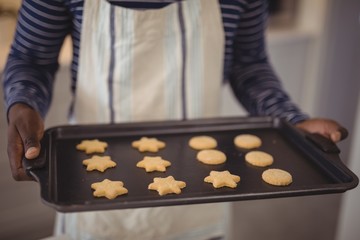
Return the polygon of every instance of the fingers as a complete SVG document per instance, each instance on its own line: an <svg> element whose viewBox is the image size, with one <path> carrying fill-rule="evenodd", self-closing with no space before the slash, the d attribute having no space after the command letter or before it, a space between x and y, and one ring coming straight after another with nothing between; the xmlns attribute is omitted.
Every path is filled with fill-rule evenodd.
<svg viewBox="0 0 360 240"><path fill-rule="evenodd" d="M348 131L344 128L343 127L339 127L336 131L332 131L330 134L330 139L334 142L338 142L345 139L348 135Z"/></svg>
<svg viewBox="0 0 360 240"><path fill-rule="evenodd" d="M297 124L296 123L296 127L311 133L318 133L336 143L344 139L348 136L348 131L338 123L335 121L327 119L310 119Z"/></svg>
<svg viewBox="0 0 360 240"><path fill-rule="evenodd" d="M340 126L338 130L340 132L341 136L340 140L343 140L347 138L348 136L348 130L345 128Z"/></svg>
<svg viewBox="0 0 360 240"><path fill-rule="evenodd" d="M24 134L22 134L22 138L24 145L25 153L25 157L28 159L32 159L37 158L40 152L40 141L42 137L42 135L41 133L33 132L26 130L21 130L20 132Z"/></svg>
<svg viewBox="0 0 360 240"><path fill-rule="evenodd" d="M336 132L331 132L330 135L330 139L334 142L339 142L341 139L341 133L338 131L334 131Z"/></svg>
<svg viewBox="0 0 360 240"><path fill-rule="evenodd" d="M346 129L336 122L330 121L332 122L326 122L326 120L324 120L325 129L324 131L325 133L328 137L331 140L335 143L336 143L344 139L348 136L348 132Z"/></svg>
<svg viewBox="0 0 360 240"><path fill-rule="evenodd" d="M19 110L22 111L21 118L13 122L21 138L24 147L25 155L26 159L34 159L39 155L40 151L40 141L43 136L43 122L38 113L28 107L24 111L24 109Z"/></svg>

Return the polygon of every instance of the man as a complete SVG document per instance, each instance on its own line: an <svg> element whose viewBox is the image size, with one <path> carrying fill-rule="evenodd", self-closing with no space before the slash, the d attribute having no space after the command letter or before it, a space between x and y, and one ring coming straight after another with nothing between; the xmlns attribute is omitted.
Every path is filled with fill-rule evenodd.
<svg viewBox="0 0 360 240"><path fill-rule="evenodd" d="M4 75L4 88L9 120L8 141L8 154L13 175L16 180L29 180L22 166L21 158L35 159L40 151L40 142L44 129L43 121L50 105L54 75L58 66L57 59L64 37L68 34L72 35L74 50L72 69L72 88L74 98L70 113L72 121L78 123L113 123L173 119L189 119L218 116L219 92L223 81L229 81L238 99L253 116L265 115L283 118L302 129L312 132L317 132L336 142L345 137L343 129L336 121L325 119L311 119L299 110L286 94L267 59L264 38L266 7L266 1L202 0L174 1L170 0L107 1L103 0L83 1L29 1L25 0L20 11L18 26ZM97 239L110 238L133 239L207 239L224 236L224 214L221 204L160 208L140 209L120 211L76 213L59 216L59 222L64 233L79 239ZM150 230L154 219L162 224L162 232ZM194 215L208 219L209 223L204 223Z"/></svg>

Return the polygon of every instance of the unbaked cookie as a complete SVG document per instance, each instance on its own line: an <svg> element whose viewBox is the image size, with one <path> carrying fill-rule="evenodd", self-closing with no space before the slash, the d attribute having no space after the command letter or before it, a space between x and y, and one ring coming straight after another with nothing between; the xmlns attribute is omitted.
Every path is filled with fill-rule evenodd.
<svg viewBox="0 0 360 240"><path fill-rule="evenodd" d="M262 174L262 178L266 183L277 186L285 186L291 184L293 180L292 179L292 175L288 172L284 170L278 169L266 169Z"/></svg>
<svg viewBox="0 0 360 240"><path fill-rule="evenodd" d="M158 191L159 195L164 195L172 193L179 194L181 193L181 189L185 187L186 187L186 183L182 181L179 181L175 180L173 176L169 176L165 178L158 177L153 179L153 183L149 184L148 187L149 190L154 190Z"/></svg>
<svg viewBox="0 0 360 240"><path fill-rule="evenodd" d="M95 139L91 140L82 140L81 143L76 145L76 149L78 150L85 151L86 154L97 153L104 153L108 145L106 142L99 141L98 139Z"/></svg>
<svg viewBox="0 0 360 240"><path fill-rule="evenodd" d="M127 194L128 190L124 187L124 185L122 181L112 181L108 179L106 179L101 182L98 182L91 184L91 188L96 191L93 192L93 196L98 197L105 197L109 199L113 199L120 195Z"/></svg>
<svg viewBox="0 0 360 240"><path fill-rule="evenodd" d="M213 137L209 136L194 136L196 137L192 137L189 141L189 146L194 149L197 150L212 149L217 147L217 142Z"/></svg>
<svg viewBox="0 0 360 240"><path fill-rule="evenodd" d="M86 170L89 171L97 170L101 172L104 172L107 168L111 168L116 166L116 164L115 162L111 160L109 156L99 156L95 155L88 159L83 160L83 165L87 166Z"/></svg>
<svg viewBox="0 0 360 240"><path fill-rule="evenodd" d="M265 152L261 151L249 151L245 156L245 161L255 166L261 167L265 167L271 165L273 162L273 157L269 154Z"/></svg>
<svg viewBox="0 0 360 240"><path fill-rule="evenodd" d="M240 134L234 138L234 143L237 147L246 149L250 149L257 148L261 146L262 142L260 138L254 135L250 134Z"/></svg>
<svg viewBox="0 0 360 240"><path fill-rule="evenodd" d="M215 165L224 163L226 160L227 159L225 154L222 152L218 150L211 149L207 149L205 150L201 150L201 151L197 153L197 158L200 162L211 165Z"/></svg>
<svg viewBox="0 0 360 240"><path fill-rule="evenodd" d="M208 183L212 183L213 187L217 188L226 187L235 188L237 187L237 183L240 182L240 176L231 174L229 171L211 171L209 176L205 177L204 181Z"/></svg>
<svg viewBox="0 0 360 240"><path fill-rule="evenodd" d="M158 152L160 148L161 149L165 147L165 143L155 138L151 138L143 137L139 140L135 141L132 142L132 147L137 148L140 152L144 152L148 151L149 152Z"/></svg>
<svg viewBox="0 0 360 240"><path fill-rule="evenodd" d="M139 161L136 166L140 168L143 168L147 171L145 172L150 172L157 171L164 172L166 171L166 167L170 166L171 164L169 161L165 160L158 156L154 157L147 156L142 159L144 160Z"/></svg>

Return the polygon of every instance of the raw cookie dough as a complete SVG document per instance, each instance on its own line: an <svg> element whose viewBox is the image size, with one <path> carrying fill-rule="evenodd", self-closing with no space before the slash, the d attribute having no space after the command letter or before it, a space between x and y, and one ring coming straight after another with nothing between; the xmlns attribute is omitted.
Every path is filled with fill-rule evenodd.
<svg viewBox="0 0 360 240"><path fill-rule="evenodd" d="M97 170L101 172L104 172L107 168L111 168L116 166L116 164L115 162L111 160L109 156L99 156L95 155L88 159L83 160L83 165L87 166L86 170L89 171Z"/></svg>
<svg viewBox="0 0 360 240"><path fill-rule="evenodd" d="M237 186L237 184L240 180L240 176L231 174L229 171L211 171L209 176L205 177L204 181L208 183L212 183L213 185L213 187L218 188L225 187L236 188Z"/></svg>
<svg viewBox="0 0 360 240"><path fill-rule="evenodd" d="M140 168L143 168L147 171L145 172L150 172L157 171L164 172L166 171L166 167L170 166L171 164L169 161L165 160L158 156L154 157L147 156L142 159L144 160L139 161L136 166Z"/></svg>
<svg viewBox="0 0 360 240"><path fill-rule="evenodd" d="M269 154L265 152L261 151L249 151L245 156L245 160L252 165L260 167L265 167L271 165L273 162L273 157Z"/></svg>
<svg viewBox="0 0 360 240"><path fill-rule="evenodd" d="M288 172L284 170L278 169L267 169L269 170L265 170L262 174L262 178L266 183L277 186L284 186L288 185L292 183L292 175Z"/></svg>
<svg viewBox="0 0 360 240"><path fill-rule="evenodd" d="M104 153L108 145L106 142L99 141L98 139L93 139L95 140L84 140L79 144L76 145L76 149L78 150L85 151L86 154L97 153Z"/></svg>
<svg viewBox="0 0 360 240"><path fill-rule="evenodd" d="M135 141L132 142L132 147L136 148L141 152L146 152L144 151L153 152L158 152L160 148L161 149L165 147L165 143L155 138L151 138L143 137L139 140Z"/></svg>
<svg viewBox="0 0 360 240"><path fill-rule="evenodd" d="M106 179L101 182L98 182L91 184L91 188L96 191L93 192L93 196L98 197L105 197L109 199L113 199L120 195L127 194L128 190L124 187L124 185L122 181L112 181L108 179Z"/></svg>
<svg viewBox="0 0 360 240"><path fill-rule="evenodd" d="M227 158L226 159L226 155L222 152L218 150L211 149L208 149L204 150L200 150L202 151L198 152L197 157L198 160L205 164L214 165L221 164L225 162Z"/></svg>
<svg viewBox="0 0 360 240"><path fill-rule="evenodd" d="M196 137L192 137L189 141L189 146L194 149L197 150L212 149L217 147L217 142L213 137L207 136L194 136Z"/></svg>
<svg viewBox="0 0 360 240"><path fill-rule="evenodd" d="M159 195L164 195L172 193L179 194L181 193L181 189L185 187L186 187L186 183L182 181L179 181L175 180L173 176L169 176L165 178L158 177L153 179L153 183L149 184L148 187L149 190L154 190L158 191Z"/></svg>
<svg viewBox="0 0 360 240"><path fill-rule="evenodd" d="M250 149L257 148L261 146L262 142L260 138L254 135L250 134L240 134L234 138L234 143L237 147L246 149Z"/></svg>

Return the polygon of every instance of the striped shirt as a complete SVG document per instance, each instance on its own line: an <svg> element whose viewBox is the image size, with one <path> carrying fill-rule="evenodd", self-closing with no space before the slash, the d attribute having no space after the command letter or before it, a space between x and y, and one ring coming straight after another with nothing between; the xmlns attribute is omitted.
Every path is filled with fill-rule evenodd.
<svg viewBox="0 0 360 240"><path fill-rule="evenodd" d="M72 79L71 88L74 95L75 91L79 56L81 28L84 0L24 0L19 12L18 23L14 39L5 69L3 82L5 98L7 109L15 103L21 102L29 105L38 111L44 118L51 104L54 78L58 66L58 58L61 47L66 35L70 34L73 41L73 58L71 66ZM224 71L223 76L224 80L229 82L238 100L252 116L270 116L284 118L293 123L298 122L307 118L291 100L283 89L268 60L264 40L264 31L266 26L267 10L266 0L219 0L225 34ZM177 0L110 0L109 3L122 7L137 9L152 9L161 8Z"/></svg>

